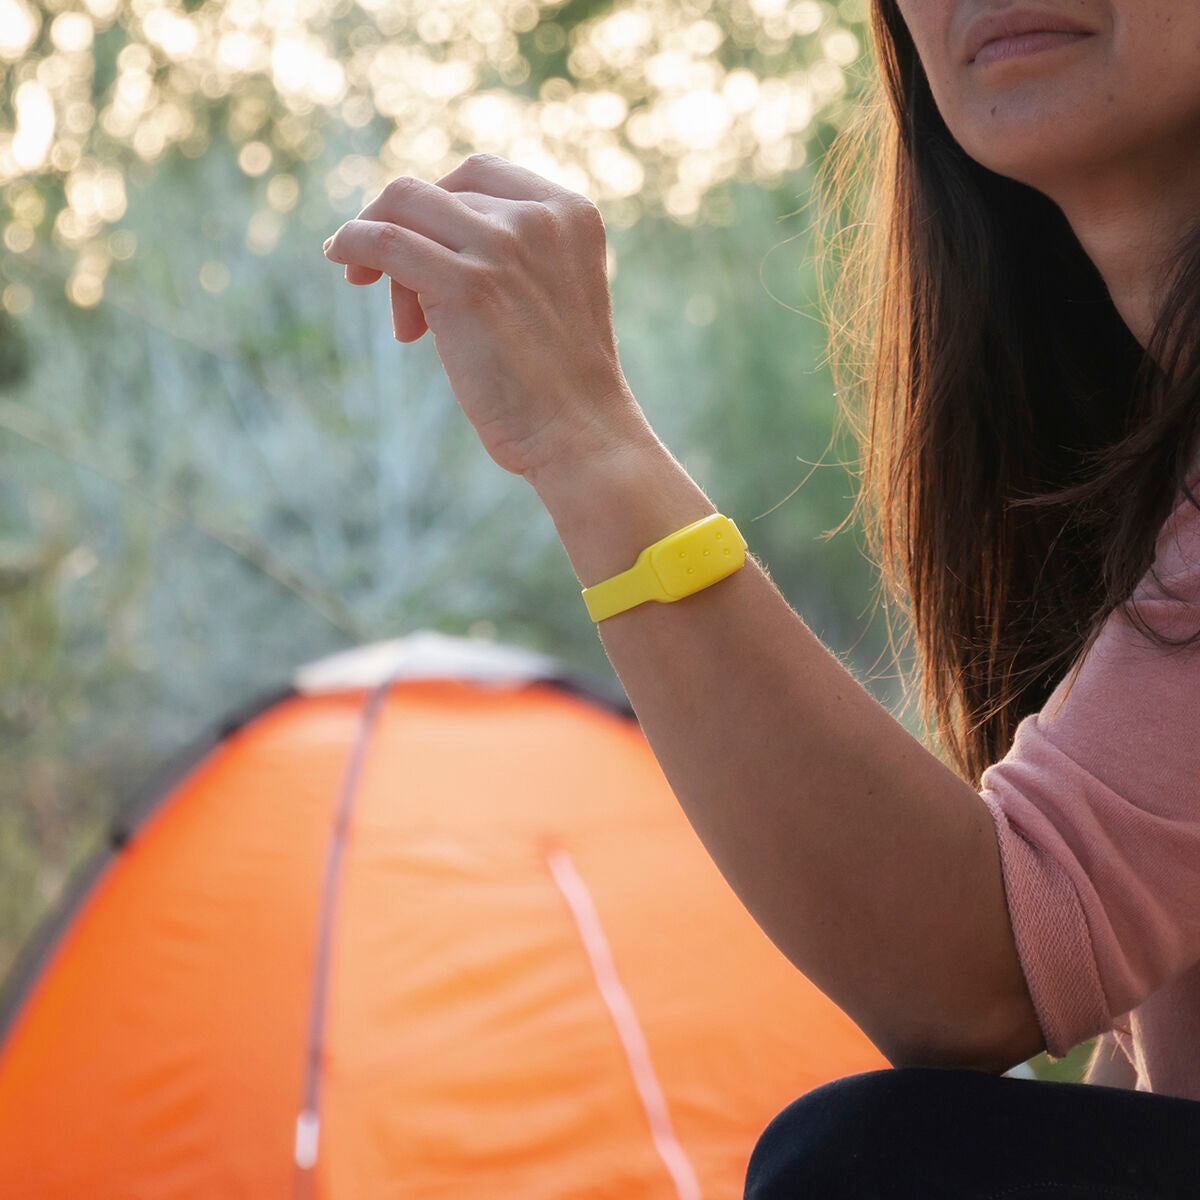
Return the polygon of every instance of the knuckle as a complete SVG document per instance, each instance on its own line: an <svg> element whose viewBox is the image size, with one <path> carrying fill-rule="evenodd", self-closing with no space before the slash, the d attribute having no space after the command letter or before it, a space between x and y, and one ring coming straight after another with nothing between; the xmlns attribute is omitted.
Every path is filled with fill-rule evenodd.
<svg viewBox="0 0 1200 1200"><path fill-rule="evenodd" d="M378 245L381 251L387 256L398 252L405 244L405 234L401 227L391 222L381 222L375 232Z"/></svg>
<svg viewBox="0 0 1200 1200"><path fill-rule="evenodd" d="M495 268L487 262L480 260L470 260L463 268L459 281L460 299L466 306L483 305L493 300L497 295L499 284Z"/></svg>
<svg viewBox="0 0 1200 1200"><path fill-rule="evenodd" d="M384 193L389 200L399 200L410 193L416 185L416 180L412 177L407 175L394 178L385 186Z"/></svg>
<svg viewBox="0 0 1200 1200"><path fill-rule="evenodd" d="M534 201L524 209L524 214L530 225L535 228L550 229L558 228L561 224L561 218L560 214L553 204L540 201Z"/></svg>
<svg viewBox="0 0 1200 1200"><path fill-rule="evenodd" d="M496 253L500 261L507 263L520 260L524 253L526 245L526 239L521 229L511 224L505 223L496 227L493 236L493 242Z"/></svg>
<svg viewBox="0 0 1200 1200"><path fill-rule="evenodd" d="M586 197L581 196L572 202L571 208L573 220L584 230L595 233L604 234L605 228L602 213L596 204Z"/></svg>
<svg viewBox="0 0 1200 1200"><path fill-rule="evenodd" d="M520 240L528 239L543 240L558 233L562 224L559 215L552 206L539 201L529 201L521 204L516 211L514 219L514 228L510 231Z"/></svg>
<svg viewBox="0 0 1200 1200"><path fill-rule="evenodd" d="M529 240L529 229L518 222L505 222L496 228L492 244L492 253L494 265L500 270L509 270L515 265L523 264L528 252Z"/></svg>

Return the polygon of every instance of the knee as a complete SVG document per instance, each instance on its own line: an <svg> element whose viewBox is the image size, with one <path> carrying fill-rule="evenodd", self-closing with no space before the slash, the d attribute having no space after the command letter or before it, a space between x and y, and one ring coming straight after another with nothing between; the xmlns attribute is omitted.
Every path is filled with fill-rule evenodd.
<svg viewBox="0 0 1200 1200"><path fill-rule="evenodd" d="M884 1166L890 1157L888 1120L922 1082L904 1070L886 1069L843 1077L806 1092L776 1115L759 1137L748 1164L743 1200L794 1200L809 1196L832 1200L881 1194Z"/></svg>

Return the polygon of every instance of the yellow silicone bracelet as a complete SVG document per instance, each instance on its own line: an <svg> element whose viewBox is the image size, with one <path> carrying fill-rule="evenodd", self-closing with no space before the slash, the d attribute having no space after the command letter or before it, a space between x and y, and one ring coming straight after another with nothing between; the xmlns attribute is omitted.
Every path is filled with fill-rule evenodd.
<svg viewBox="0 0 1200 1200"><path fill-rule="evenodd" d="M701 519L645 548L630 569L581 591L591 619L597 622L649 601L673 602L706 588L730 575L744 565L747 544L734 522L718 512Z"/></svg>

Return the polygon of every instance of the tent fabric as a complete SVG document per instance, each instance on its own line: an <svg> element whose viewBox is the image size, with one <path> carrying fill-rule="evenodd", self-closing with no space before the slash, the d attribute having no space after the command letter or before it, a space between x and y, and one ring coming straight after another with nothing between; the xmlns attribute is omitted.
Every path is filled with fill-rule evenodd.
<svg viewBox="0 0 1200 1200"><path fill-rule="evenodd" d="M521 650L423 634L314 668L211 744L95 874L16 1003L0 1049L0 1173L6 1197L54 1198L349 1197L620 1197L627 1200L740 1198L751 1147L772 1116L802 1092L841 1075L888 1066L863 1033L774 948L725 883L682 812L626 702Z"/></svg>

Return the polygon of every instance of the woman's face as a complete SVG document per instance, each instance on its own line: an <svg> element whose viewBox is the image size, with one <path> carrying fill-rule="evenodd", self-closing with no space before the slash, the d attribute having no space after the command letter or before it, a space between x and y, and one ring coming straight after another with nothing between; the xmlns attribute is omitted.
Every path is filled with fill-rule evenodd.
<svg viewBox="0 0 1200 1200"><path fill-rule="evenodd" d="M885 0L896 3L909 30L944 122L963 150L987 168L1053 195L1066 182L1094 177L1097 184L1115 171L1172 171L1189 161L1194 170L1200 157L1200 0L998 0ZM1031 13L1040 18L1059 18L1088 30L1087 35L1041 38L1043 49L1013 57L968 61L972 28L979 20Z"/></svg>

